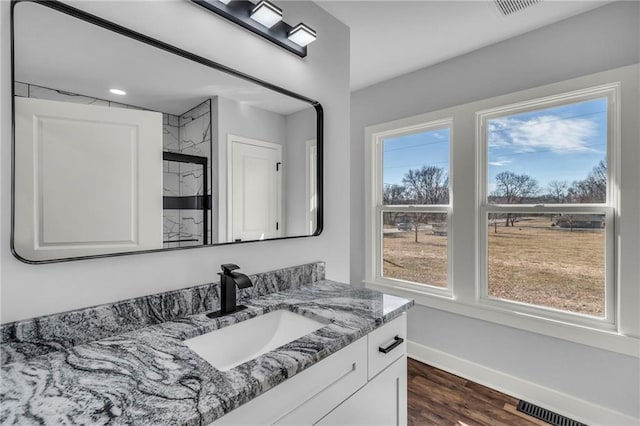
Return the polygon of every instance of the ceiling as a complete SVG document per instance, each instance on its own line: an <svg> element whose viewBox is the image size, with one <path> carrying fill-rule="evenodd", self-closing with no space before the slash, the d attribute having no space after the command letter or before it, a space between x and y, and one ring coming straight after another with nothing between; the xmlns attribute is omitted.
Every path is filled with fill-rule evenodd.
<svg viewBox="0 0 640 426"><path fill-rule="evenodd" d="M259 108L286 116L310 107L310 104L282 94L251 82L186 59L51 9L38 3L23 2L17 4L15 11L15 80L21 82L167 113L181 115L211 97L219 96L236 101L239 105ZM108 92L109 87L124 89L128 92L124 98Z"/></svg>
<svg viewBox="0 0 640 426"><path fill-rule="evenodd" d="M580 0L568 1L546 0L504 17L492 0L460 1L455 0L443 1L347 1L315 0L317 4L351 28L351 89L356 90L422 68L429 66L553 23L601 6L611 1Z"/></svg>

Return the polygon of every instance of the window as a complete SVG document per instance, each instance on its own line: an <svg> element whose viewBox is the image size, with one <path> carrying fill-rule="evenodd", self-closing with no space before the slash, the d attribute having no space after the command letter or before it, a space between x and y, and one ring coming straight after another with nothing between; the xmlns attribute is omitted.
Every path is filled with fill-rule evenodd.
<svg viewBox="0 0 640 426"><path fill-rule="evenodd" d="M613 126L608 124L615 115L614 106L615 86L608 86L485 111L478 113L479 133L482 145L480 172L480 300L485 304L583 324L598 325L614 323L613 239L615 198L612 189L611 135Z"/></svg>
<svg viewBox="0 0 640 426"><path fill-rule="evenodd" d="M637 357L640 326L637 254L640 249L638 174L638 107L637 78L638 66L616 69L365 127L364 283L366 287L414 300L419 305ZM420 170L432 167L427 191L414 188Z"/></svg>
<svg viewBox="0 0 640 426"><path fill-rule="evenodd" d="M423 290L448 294L450 271L449 265L450 205L450 164L451 120L416 125L409 128L392 129L378 136L376 143L377 154L375 167L378 177L376 208L377 225L376 234L377 255L375 261L376 279L411 288L417 287Z"/></svg>

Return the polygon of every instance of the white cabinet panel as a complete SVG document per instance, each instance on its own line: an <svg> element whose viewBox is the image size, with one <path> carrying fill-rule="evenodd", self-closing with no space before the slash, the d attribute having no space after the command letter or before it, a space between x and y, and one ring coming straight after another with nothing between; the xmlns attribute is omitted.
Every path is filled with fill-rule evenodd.
<svg viewBox="0 0 640 426"><path fill-rule="evenodd" d="M16 169L14 246L18 254L29 260L45 260L88 255L162 248L162 117L161 113L15 97L15 153Z"/></svg>
<svg viewBox="0 0 640 426"><path fill-rule="evenodd" d="M368 336L368 378L371 379L379 373L390 364L401 356L406 354L406 331L407 327L406 316L406 312L399 317L371 332ZM393 348L386 353L381 352L379 348L390 348L393 344Z"/></svg>
<svg viewBox="0 0 640 426"><path fill-rule="evenodd" d="M342 401L362 387L366 382L366 336L344 348L321 362L285 381L279 385L229 413L212 423L214 425L254 425L293 424L298 425L314 423Z"/></svg>
<svg viewBox="0 0 640 426"><path fill-rule="evenodd" d="M324 426L342 426L346 425L379 426L407 425L407 368L406 355L403 355L358 392L352 396L316 424Z"/></svg>

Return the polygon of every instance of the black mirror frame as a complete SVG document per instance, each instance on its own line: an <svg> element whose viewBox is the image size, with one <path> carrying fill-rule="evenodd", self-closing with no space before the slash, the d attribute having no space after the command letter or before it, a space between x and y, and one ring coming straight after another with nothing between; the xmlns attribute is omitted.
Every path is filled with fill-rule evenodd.
<svg viewBox="0 0 640 426"><path fill-rule="evenodd" d="M319 236L323 230L323 108L319 102L223 65L219 63L163 42L68 5L56 0L12 0L10 22L11 40L11 94L12 98L11 123L11 217L10 247L13 255L19 260L28 264L44 264L110 257L202 248L269 241L282 240ZM228 242L204 245L172 248L165 248L106 254L82 256L38 261L29 260L22 257L16 252L14 244L15 218L15 30L15 7L21 3L34 3L63 13L81 20L189 60L211 68L243 79L282 94L310 104L316 110L317 122L317 130L316 134L317 144L317 224L315 232L310 235L305 235L235 242Z"/></svg>

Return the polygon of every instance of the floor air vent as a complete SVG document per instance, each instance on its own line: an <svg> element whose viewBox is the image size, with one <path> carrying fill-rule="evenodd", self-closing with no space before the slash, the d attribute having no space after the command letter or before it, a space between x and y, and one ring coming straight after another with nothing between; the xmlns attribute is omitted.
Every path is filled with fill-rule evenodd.
<svg viewBox="0 0 640 426"><path fill-rule="evenodd" d="M520 400L516 409L521 412L555 426L587 426L584 424L576 421L543 408L527 402Z"/></svg>
<svg viewBox="0 0 640 426"><path fill-rule="evenodd" d="M494 0L496 5L504 16L507 16L526 8L534 5L541 0Z"/></svg>

